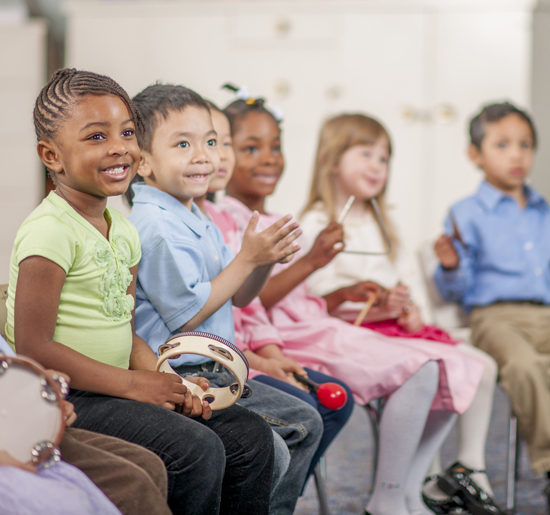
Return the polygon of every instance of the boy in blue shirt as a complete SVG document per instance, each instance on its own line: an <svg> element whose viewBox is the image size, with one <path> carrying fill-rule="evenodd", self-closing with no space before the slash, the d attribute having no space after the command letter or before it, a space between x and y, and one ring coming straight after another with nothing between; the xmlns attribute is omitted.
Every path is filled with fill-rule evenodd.
<svg viewBox="0 0 550 515"><path fill-rule="evenodd" d="M180 331L202 331L220 336L234 343L234 324L231 303L243 308L260 292L270 274L273 263L289 261L299 248L293 243L300 233L289 214L260 234L255 232L258 215L253 218L246 232L241 251L235 257L225 244L220 231L194 204L193 199L206 193L210 179L218 170L219 160L209 107L198 94L181 86L156 85L147 88L133 99L145 122L145 130L140 143L142 154L139 172L146 184L134 184L133 210L130 219L137 226L142 246L142 256L137 283L136 330L156 352L169 336ZM316 410L300 400L261 383L251 381L253 397L240 401L244 406L263 415L275 426L288 445L294 447L289 470L273 493L269 513L289 514L293 511L312 457L319 443L323 429L321 418ZM184 355L169 362L180 375L205 375L213 384L221 379L216 363L202 356ZM265 488L265 478L260 479L253 470L241 482L249 492L250 504L242 508L239 513L265 513L257 503L259 488ZM281 437L275 434L276 450ZM214 419L224 412L213 412Z"/></svg>
<svg viewBox="0 0 550 515"><path fill-rule="evenodd" d="M549 381L550 359L550 208L539 193L525 184L532 165L536 140L535 128L529 115L509 103L486 105L471 121L469 156L472 162L483 171L485 178L475 194L453 205L445 224L446 234L437 240L435 248L440 264L434 277L445 300L459 302L470 315L473 344L489 354L498 362L501 385L508 394L522 434L527 443L533 473L550 472L550 396Z"/></svg>

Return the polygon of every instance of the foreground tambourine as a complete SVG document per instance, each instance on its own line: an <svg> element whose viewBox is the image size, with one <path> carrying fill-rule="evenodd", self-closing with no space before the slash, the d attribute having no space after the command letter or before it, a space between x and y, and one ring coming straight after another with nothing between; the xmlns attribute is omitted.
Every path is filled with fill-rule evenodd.
<svg viewBox="0 0 550 515"><path fill-rule="evenodd" d="M173 371L167 362L168 359L176 358L183 354L193 354L203 356L217 362L230 371L237 380L226 387L216 388L210 388L205 391L197 385L183 379L185 386L201 399L209 402L212 410L219 410L231 406L241 398L250 396L251 391L246 382L248 378L249 366L245 356L235 345L220 337L205 332L186 332L177 334L170 338L158 348L159 358L156 368L157 371L173 373Z"/></svg>
<svg viewBox="0 0 550 515"><path fill-rule="evenodd" d="M68 391L68 386L63 377L47 375L44 368L29 358L6 356L0 353L0 448L21 462L39 465L45 468L60 460L59 444L63 435L65 427L61 403Z"/></svg>

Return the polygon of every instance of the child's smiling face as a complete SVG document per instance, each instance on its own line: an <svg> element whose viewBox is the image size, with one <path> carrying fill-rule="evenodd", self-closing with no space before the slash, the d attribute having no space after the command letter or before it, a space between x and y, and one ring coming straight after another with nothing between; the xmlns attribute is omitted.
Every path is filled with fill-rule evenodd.
<svg viewBox="0 0 550 515"><path fill-rule="evenodd" d="M281 150L280 130L275 120L267 113L260 113L252 112L236 122L233 138L233 145L236 156L236 164L233 176L228 186L228 192L237 198L241 199L245 198L258 200L272 194L284 168L284 161Z"/></svg>
<svg viewBox="0 0 550 515"><path fill-rule="evenodd" d="M516 114L511 114L497 121L485 124L485 135L482 141L480 150L472 144L469 149L469 156L473 163L484 171L487 182L505 193L511 193L522 189L526 178L530 172L534 155L534 144L532 131L528 123Z"/></svg>
<svg viewBox="0 0 550 515"><path fill-rule="evenodd" d="M146 184L157 188L173 196L190 209L194 198L204 195L207 191L210 180L219 167L220 161L217 148L217 136L212 124L210 112L206 109L188 105L183 111L170 111L166 119L160 120L152 138L151 147L151 152L143 151L139 171Z"/></svg>
<svg viewBox="0 0 550 515"><path fill-rule="evenodd" d="M387 136L382 136L373 145L356 145L349 148L343 153L337 165L333 171L334 185L337 194L343 198L355 195L358 200L367 200L380 194L386 183L388 172L388 165L390 157L389 142Z"/></svg>
<svg viewBox="0 0 550 515"><path fill-rule="evenodd" d="M77 191L99 198L119 195L125 192L138 167L140 151L135 133L135 127L125 103L115 95L93 95L89 94L74 104L69 115L56 134L55 141L49 142L56 160L47 163L48 167L55 172L59 189L66 192Z"/></svg>

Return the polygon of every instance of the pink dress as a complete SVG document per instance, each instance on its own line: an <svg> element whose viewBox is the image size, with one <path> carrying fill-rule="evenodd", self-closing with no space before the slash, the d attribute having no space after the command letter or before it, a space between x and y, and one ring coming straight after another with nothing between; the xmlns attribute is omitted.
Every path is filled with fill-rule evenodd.
<svg viewBox="0 0 550 515"><path fill-rule="evenodd" d="M427 361L434 360L438 362L440 371L439 389L431 409L441 409L462 413L468 408L476 392L484 367L477 359L459 353L453 347L419 339L389 337L368 329L351 325L328 314L324 299L311 295L304 281L268 312L270 321L275 327L284 345L284 353L304 366L333 376L345 381L351 388L357 401L362 404L390 394L398 388ZM237 225L237 229L241 238L252 213L245 205L231 197L225 197L218 205L225 211L230 213ZM257 230L263 230L280 218L272 215L261 215ZM276 265L273 274L281 272L288 265ZM229 235L226 240L236 242L235 235Z"/></svg>

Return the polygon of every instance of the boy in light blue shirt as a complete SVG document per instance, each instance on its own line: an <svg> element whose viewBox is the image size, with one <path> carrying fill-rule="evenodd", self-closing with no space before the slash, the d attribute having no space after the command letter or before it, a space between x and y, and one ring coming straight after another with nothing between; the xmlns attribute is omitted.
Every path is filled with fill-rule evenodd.
<svg viewBox="0 0 550 515"><path fill-rule="evenodd" d="M472 343L492 356L498 363L501 384L508 394L519 423L520 432L527 442L533 473L550 472L550 399L549 378L550 356L550 208L541 195L525 184L532 165L536 140L535 128L528 114L508 103L487 105L471 122L469 157L484 173L485 179L475 194L453 205L445 223L446 235L439 238L434 248L441 263L434 276L444 299L461 303L470 316Z"/></svg>
<svg viewBox="0 0 550 515"><path fill-rule="evenodd" d="M156 85L147 88L135 97L134 101L145 121L145 130L140 143L142 154L139 172L146 184L134 184L133 209L129 219L137 226L142 246L142 257L138 273L136 299L136 330L156 352L169 336L180 331L203 331L222 337L234 343L234 324L231 306L245 307L261 290L275 263L288 261L299 248L293 241L300 235L297 225L288 214L263 232L254 232L260 215L254 215L245 234L241 250L235 257L225 244L221 232L195 205L192 199L205 195L211 178L218 171L219 161L209 107L199 95L181 86ZM304 479L323 432L323 423L316 409L296 398L259 382L249 381L253 394L250 399L240 399L239 404L263 416L275 429L276 470L283 468L276 460L283 444L284 459L291 459L286 446L293 447L292 460L283 464L288 471L273 492L269 514L292 515ZM217 370L217 364L207 358L194 355L184 355L170 363L179 375L203 375L216 385L225 379ZM250 499L258 499L258 488L266 488L252 470L242 481ZM265 513L264 506L257 502L240 508L238 513ZM226 411L240 406L212 413L214 420ZM228 441L235 442L234 438L228 430Z"/></svg>

